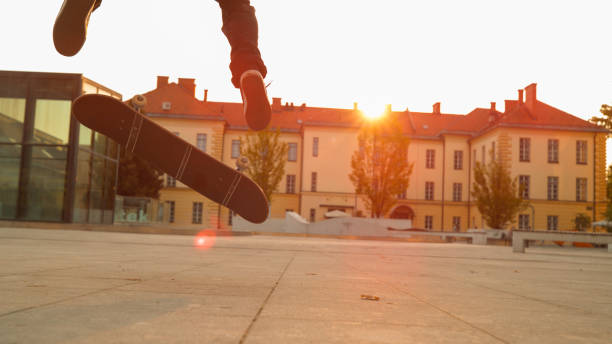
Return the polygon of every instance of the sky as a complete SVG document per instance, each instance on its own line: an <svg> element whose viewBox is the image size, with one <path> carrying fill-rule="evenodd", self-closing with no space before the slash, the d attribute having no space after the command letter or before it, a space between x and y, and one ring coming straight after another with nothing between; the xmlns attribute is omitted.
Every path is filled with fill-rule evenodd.
<svg viewBox="0 0 612 344"><path fill-rule="evenodd" d="M612 104L612 72L609 15L612 11L611 0L401 0L251 0L259 20L260 49L269 72L265 82L272 82L268 89L269 97L281 97L282 101L318 107L352 108L354 102L367 111L383 111L385 104L392 104L392 109L430 112L434 103L441 102L442 113L466 114L477 107L488 107L496 101L498 110L503 110L504 99L516 99L518 90L532 83L538 84L538 99L584 119L598 115L601 104ZM221 12L214 0L103 0L102 6L92 14L86 45L76 57L67 58L55 52L52 41L52 26L63 0L0 0L0 29L2 33L0 69L11 70L78 73L122 93L125 99L154 89L157 75L166 75L173 81L180 77L196 78L196 94L201 100L205 88L209 90L209 101L241 102L240 94L230 83L229 46L221 31Z"/></svg>

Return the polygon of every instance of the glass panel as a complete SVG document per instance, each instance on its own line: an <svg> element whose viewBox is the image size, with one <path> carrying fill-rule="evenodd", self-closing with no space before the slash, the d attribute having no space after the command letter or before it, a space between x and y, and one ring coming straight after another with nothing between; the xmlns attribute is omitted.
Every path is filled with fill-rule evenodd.
<svg viewBox="0 0 612 344"><path fill-rule="evenodd" d="M97 132L95 132L94 139L94 152L95 152L102 155L106 155L107 143L107 137Z"/></svg>
<svg viewBox="0 0 612 344"><path fill-rule="evenodd" d="M84 148L91 149L92 130L81 124L79 124L79 148Z"/></svg>
<svg viewBox="0 0 612 344"><path fill-rule="evenodd" d="M15 219L16 215L18 196L20 168L21 145L0 145L0 218L7 219Z"/></svg>
<svg viewBox="0 0 612 344"><path fill-rule="evenodd" d="M71 101L67 100L52 100L36 99L34 131L34 142L38 143L53 144L67 144L69 136L71 105Z"/></svg>
<svg viewBox="0 0 612 344"><path fill-rule="evenodd" d="M84 150L79 150L76 174L75 193L74 203L73 222L80 223L88 223L89 194L89 190L91 162L91 153Z"/></svg>
<svg viewBox="0 0 612 344"><path fill-rule="evenodd" d="M7 142L14 143L22 141L23 131L23 125L25 114L25 106L26 102L25 99L19 98L0 98L0 142Z"/></svg>
<svg viewBox="0 0 612 344"><path fill-rule="evenodd" d="M110 159L117 160L118 156L119 145L113 140L112 139L108 139L107 142L107 154L106 154Z"/></svg>
<svg viewBox="0 0 612 344"><path fill-rule="evenodd" d="M63 209L65 178L66 178L67 146L33 146L28 148L32 153L25 156L32 156L26 172L27 183L25 192L26 200L26 210L25 219L32 220L55 221L61 221Z"/></svg>
<svg viewBox="0 0 612 344"><path fill-rule="evenodd" d="M102 219L102 223L107 224L112 224L113 222L114 197L115 195L114 190L116 177L117 167L117 163L108 159L105 159L105 176L103 184L103 199L102 203L103 209L102 211L103 215Z"/></svg>
<svg viewBox="0 0 612 344"><path fill-rule="evenodd" d="M90 197L89 220L90 223L102 223L103 218L104 200L104 187L105 169L104 167L106 159L97 156L93 156L93 162L91 172Z"/></svg>

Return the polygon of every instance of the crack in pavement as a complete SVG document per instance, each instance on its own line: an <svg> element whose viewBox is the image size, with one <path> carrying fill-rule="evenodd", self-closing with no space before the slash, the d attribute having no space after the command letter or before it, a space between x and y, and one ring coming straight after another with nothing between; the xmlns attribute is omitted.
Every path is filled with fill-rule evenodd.
<svg viewBox="0 0 612 344"><path fill-rule="evenodd" d="M289 267L294 260L295 259L295 255L291 257L291 258L284 268L282 272L260 307L258 311L245 331L238 344L242 344L244 343L252 328L255 323L259 318L260 315L264 308L267 304L272 294L273 294L281 280L284 276Z"/></svg>

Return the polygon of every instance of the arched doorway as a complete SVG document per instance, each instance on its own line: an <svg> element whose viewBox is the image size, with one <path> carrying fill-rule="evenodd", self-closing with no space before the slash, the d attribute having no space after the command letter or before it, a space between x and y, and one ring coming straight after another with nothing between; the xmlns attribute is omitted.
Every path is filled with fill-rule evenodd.
<svg viewBox="0 0 612 344"><path fill-rule="evenodd" d="M406 219L413 220L414 218L414 212L411 207L405 205L401 205L394 209L390 216L390 218L395 219Z"/></svg>

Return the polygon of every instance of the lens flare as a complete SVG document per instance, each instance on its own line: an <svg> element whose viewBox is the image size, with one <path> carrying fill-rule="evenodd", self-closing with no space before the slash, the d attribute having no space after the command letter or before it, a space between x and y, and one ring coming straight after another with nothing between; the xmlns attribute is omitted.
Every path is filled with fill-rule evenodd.
<svg viewBox="0 0 612 344"><path fill-rule="evenodd" d="M207 229L200 232L195 236L194 241L194 245L197 249L202 250L207 250L214 246L215 242L216 235L215 231L210 229Z"/></svg>

